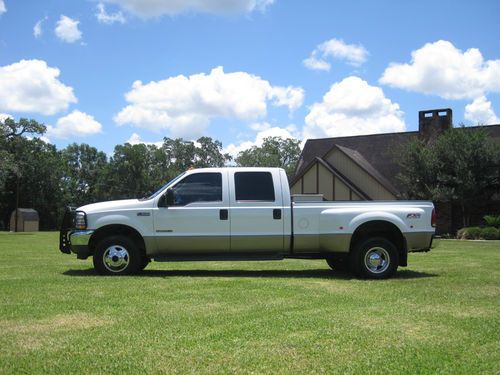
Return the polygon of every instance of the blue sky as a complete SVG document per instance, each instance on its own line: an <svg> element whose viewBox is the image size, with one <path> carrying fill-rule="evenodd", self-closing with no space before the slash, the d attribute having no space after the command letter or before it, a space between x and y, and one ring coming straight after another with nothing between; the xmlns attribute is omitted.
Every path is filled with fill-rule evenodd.
<svg viewBox="0 0 500 375"><path fill-rule="evenodd" d="M272 135L291 136L300 139L417 130L418 110L449 107L454 110L454 124L500 123L500 41L497 24L500 7L499 1L403 1L163 0L48 1L0 0L0 116L33 118L48 125L47 139L61 149L71 142L88 143L110 154L117 143L159 142L164 137L181 137L192 140L204 135L220 140L228 151L235 153Z"/></svg>

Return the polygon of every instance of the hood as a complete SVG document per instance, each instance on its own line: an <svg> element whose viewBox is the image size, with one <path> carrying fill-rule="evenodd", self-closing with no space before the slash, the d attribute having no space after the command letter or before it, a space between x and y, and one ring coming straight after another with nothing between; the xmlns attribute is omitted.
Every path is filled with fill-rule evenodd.
<svg viewBox="0 0 500 375"><path fill-rule="evenodd" d="M124 209L139 208L145 204L137 199L128 199L126 200L117 200L113 201L101 202L91 204L80 207L76 210L86 212L87 214L91 213L111 211L119 210Z"/></svg>

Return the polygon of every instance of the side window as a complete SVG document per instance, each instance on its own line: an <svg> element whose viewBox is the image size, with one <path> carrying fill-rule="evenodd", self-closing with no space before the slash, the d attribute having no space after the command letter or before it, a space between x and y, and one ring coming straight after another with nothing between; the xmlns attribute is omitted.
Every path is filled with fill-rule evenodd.
<svg viewBox="0 0 500 375"><path fill-rule="evenodd" d="M235 192L237 201L275 201L275 197L273 181L271 173L267 172L235 172Z"/></svg>
<svg viewBox="0 0 500 375"><path fill-rule="evenodd" d="M195 202L207 202L222 201L222 175L219 173L199 173L188 176L178 183L172 188L175 196L175 206L183 206Z"/></svg>

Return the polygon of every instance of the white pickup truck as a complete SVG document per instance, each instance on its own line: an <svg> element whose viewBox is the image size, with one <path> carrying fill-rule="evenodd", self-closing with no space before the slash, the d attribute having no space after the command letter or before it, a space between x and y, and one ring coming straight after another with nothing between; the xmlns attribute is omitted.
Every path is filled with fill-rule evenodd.
<svg viewBox="0 0 500 375"><path fill-rule="evenodd" d="M277 168L206 168L185 171L148 198L114 201L91 204L66 212L60 234L60 250L65 253L76 253L79 260L92 256L95 269L101 274L112 275L133 274L143 269L151 261L236 260L277 260L285 258L325 259L332 269L349 269L361 278L387 278L394 274L398 266L407 266L407 252L428 251L431 247L435 229L435 212L432 202L420 201L364 201L326 202L319 196L291 196L285 170Z"/></svg>

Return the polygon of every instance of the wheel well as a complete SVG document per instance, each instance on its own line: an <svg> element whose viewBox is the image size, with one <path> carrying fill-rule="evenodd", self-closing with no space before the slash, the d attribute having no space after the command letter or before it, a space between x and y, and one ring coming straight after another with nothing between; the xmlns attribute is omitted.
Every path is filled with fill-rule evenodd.
<svg viewBox="0 0 500 375"><path fill-rule="evenodd" d="M114 224L116 225L108 225L100 228L95 231L92 236L89 243L89 248L92 254L93 254L97 245L103 238L114 235L122 235L127 237L131 239L141 251L145 254L145 243L143 238L139 232L133 228L125 225Z"/></svg>
<svg viewBox="0 0 500 375"><path fill-rule="evenodd" d="M358 227L353 234L350 245L350 250L354 248L359 242L371 237L382 237L392 242L396 247L399 253L399 266L407 266L407 250L406 241L403 235L397 226L387 221L371 221L363 224Z"/></svg>

